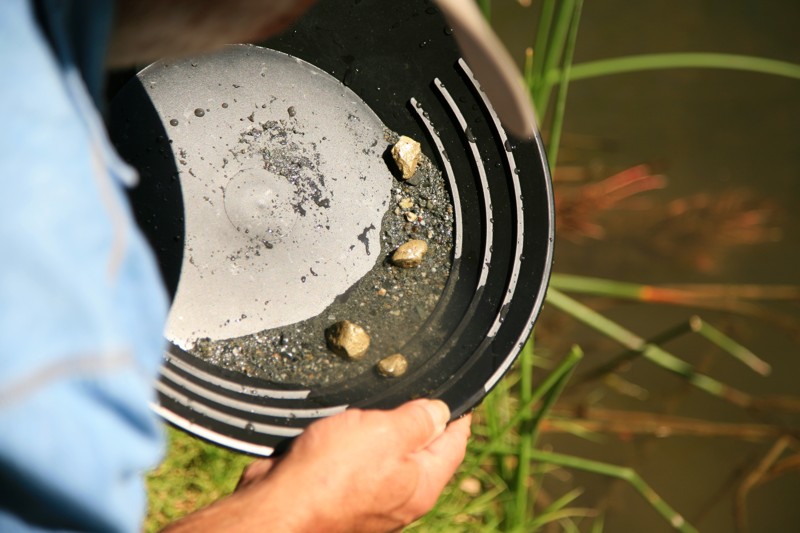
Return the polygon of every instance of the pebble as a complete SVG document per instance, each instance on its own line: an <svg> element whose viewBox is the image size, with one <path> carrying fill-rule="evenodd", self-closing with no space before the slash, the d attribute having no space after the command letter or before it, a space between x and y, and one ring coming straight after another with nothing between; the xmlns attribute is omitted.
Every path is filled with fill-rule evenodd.
<svg viewBox="0 0 800 533"><path fill-rule="evenodd" d="M328 348L335 353L343 357L350 359L361 359L366 353L369 347L370 341L370 337L362 327L347 320L343 320L332 325L325 332Z"/></svg>
<svg viewBox="0 0 800 533"><path fill-rule="evenodd" d="M421 262L428 249L428 245L425 241L417 239L413 239L399 246L392 255L391 262L395 265L402 268L410 268L418 266Z"/></svg>
<svg viewBox="0 0 800 533"><path fill-rule="evenodd" d="M472 477L468 477L463 479L459 485L459 489L468 495L474 497L478 496L482 490L481 482L476 478Z"/></svg>
<svg viewBox="0 0 800 533"><path fill-rule="evenodd" d="M377 295L380 296L384 296L387 294L387 290L385 288L381 288L377 290Z"/></svg>
<svg viewBox="0 0 800 533"><path fill-rule="evenodd" d="M408 222L414 222L418 219L418 215L415 213L410 211L405 213L405 217Z"/></svg>
<svg viewBox="0 0 800 533"><path fill-rule="evenodd" d="M401 199L398 204L401 209L407 210L413 207L414 205L414 201L410 198L406 197L406 198Z"/></svg>
<svg viewBox="0 0 800 533"><path fill-rule="evenodd" d="M406 359L402 354L396 353L385 358L379 361L376 366L378 373L385 377L399 377L406 373L408 367L408 363Z"/></svg>
<svg viewBox="0 0 800 533"><path fill-rule="evenodd" d="M420 160L421 147L418 142L406 136L401 136L397 143L393 146L391 151L395 162L402 174L403 180L408 180L414 175Z"/></svg>

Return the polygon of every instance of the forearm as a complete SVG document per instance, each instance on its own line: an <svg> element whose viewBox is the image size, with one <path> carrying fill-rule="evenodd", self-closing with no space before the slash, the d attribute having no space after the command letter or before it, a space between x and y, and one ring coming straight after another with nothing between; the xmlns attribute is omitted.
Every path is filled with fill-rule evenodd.
<svg viewBox="0 0 800 533"><path fill-rule="evenodd" d="M282 490L282 494L276 494L273 486L268 483L237 491L207 507L193 513L171 524L164 529L163 533L197 533L225 531L230 533L260 531L270 531L290 533L301 533L313 531L311 514L307 505L286 501L286 497L291 495Z"/></svg>

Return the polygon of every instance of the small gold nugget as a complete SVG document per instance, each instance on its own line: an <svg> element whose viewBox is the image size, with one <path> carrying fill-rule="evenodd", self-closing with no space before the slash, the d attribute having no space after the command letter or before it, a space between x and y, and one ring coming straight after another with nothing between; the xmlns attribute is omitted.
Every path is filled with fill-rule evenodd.
<svg viewBox="0 0 800 533"><path fill-rule="evenodd" d="M397 353L389 356L381 360L377 363L377 370L382 376L389 377L398 377L403 375L407 371L408 363L405 357L401 354Z"/></svg>
<svg viewBox="0 0 800 533"><path fill-rule="evenodd" d="M328 347L335 353L345 358L354 360L361 359L366 353L370 344L370 338L366 331L360 326L347 320L343 320L334 324L325 330L325 334Z"/></svg>

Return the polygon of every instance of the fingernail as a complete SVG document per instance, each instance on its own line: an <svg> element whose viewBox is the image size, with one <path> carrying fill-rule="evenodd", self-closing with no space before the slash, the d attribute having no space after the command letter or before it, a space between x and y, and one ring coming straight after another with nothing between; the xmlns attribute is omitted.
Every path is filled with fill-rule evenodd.
<svg viewBox="0 0 800 533"><path fill-rule="evenodd" d="M425 406L433 420L437 430L437 434L443 432L450 417L450 410L446 403L440 400L431 400L425 404Z"/></svg>

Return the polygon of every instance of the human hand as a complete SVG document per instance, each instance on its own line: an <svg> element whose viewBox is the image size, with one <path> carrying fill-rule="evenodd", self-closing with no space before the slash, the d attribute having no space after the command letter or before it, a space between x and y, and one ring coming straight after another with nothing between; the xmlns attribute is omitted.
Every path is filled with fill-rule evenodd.
<svg viewBox="0 0 800 533"><path fill-rule="evenodd" d="M330 532L368 532L391 531L406 525L430 509L464 457L471 417L467 416L445 427L450 414L447 406L441 401L418 400L391 411L363 411L354 409L314 424L294 442L287 456L279 461L258 461L244 472L240 488L271 482L277 486L298 487L297 497L311 511L314 529Z"/></svg>
<svg viewBox="0 0 800 533"><path fill-rule="evenodd" d="M234 495L177 524L187 526L187 531L209 531L217 529L228 531L276 531L297 533L308 531L374 533L398 530L425 513L430 509L464 457L471 419L468 415L446 426L450 411L443 402L436 400L416 400L390 411L368 411L353 409L312 424L292 445L287 454L279 458L255 461L245 471Z"/></svg>

